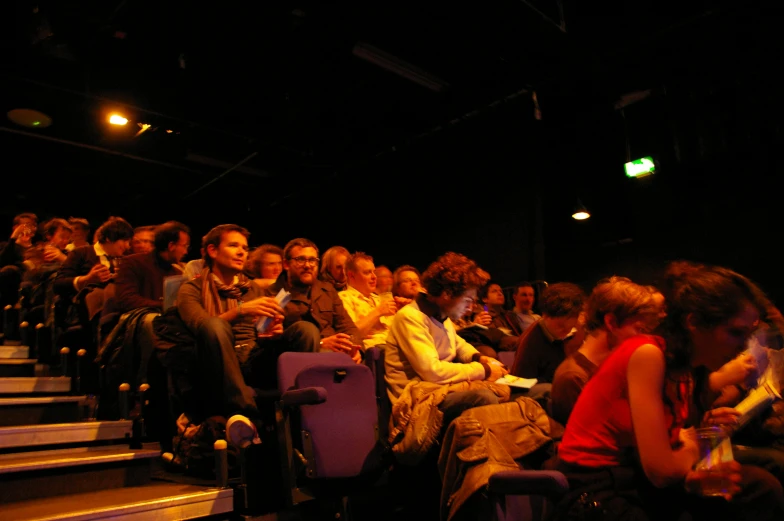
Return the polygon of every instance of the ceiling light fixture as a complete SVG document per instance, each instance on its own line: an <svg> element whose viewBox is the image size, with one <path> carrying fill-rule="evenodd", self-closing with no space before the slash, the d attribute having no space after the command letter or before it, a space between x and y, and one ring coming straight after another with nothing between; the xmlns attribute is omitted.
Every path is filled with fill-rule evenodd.
<svg viewBox="0 0 784 521"><path fill-rule="evenodd" d="M126 125L128 121L128 119L120 115L116 114L111 114L109 118L109 123L114 125L123 126L121 125Z"/></svg>
<svg viewBox="0 0 784 521"><path fill-rule="evenodd" d="M52 123L52 119L47 115L39 111L31 109L13 109L6 114L9 120L21 126L32 128L44 128L49 127Z"/></svg>
<svg viewBox="0 0 784 521"><path fill-rule="evenodd" d="M420 68L401 59L364 42L358 42L354 47L352 53L356 56L362 59L436 92L440 92L449 87L448 83Z"/></svg>
<svg viewBox="0 0 784 521"><path fill-rule="evenodd" d="M578 198L577 205L574 210L572 217L573 219L581 221L590 218L591 214Z"/></svg>

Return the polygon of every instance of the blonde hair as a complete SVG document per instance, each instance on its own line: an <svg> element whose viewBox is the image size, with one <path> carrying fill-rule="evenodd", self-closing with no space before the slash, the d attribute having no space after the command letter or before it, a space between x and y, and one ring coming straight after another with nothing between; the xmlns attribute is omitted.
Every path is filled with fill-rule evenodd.
<svg viewBox="0 0 784 521"><path fill-rule="evenodd" d="M325 276L328 280L332 281L332 278L329 271L336 257L340 254L345 255L347 260L350 256L350 252L343 246L334 246L326 250L322 256L320 273L323 281Z"/></svg>
<svg viewBox="0 0 784 521"><path fill-rule="evenodd" d="M585 330L589 333L605 326L604 319L606 315L611 314L615 317L619 325L633 317L641 315L657 315L659 311L650 289L637 284L625 277L613 276L609 278L600 280L593 289L586 303L586 319Z"/></svg>

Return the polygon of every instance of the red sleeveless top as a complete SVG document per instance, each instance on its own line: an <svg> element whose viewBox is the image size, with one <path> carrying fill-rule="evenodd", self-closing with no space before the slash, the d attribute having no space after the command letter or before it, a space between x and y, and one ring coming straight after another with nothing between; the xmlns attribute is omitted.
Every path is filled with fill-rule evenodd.
<svg viewBox="0 0 784 521"><path fill-rule="evenodd" d="M652 344L665 350L664 338L650 335L639 335L626 340L609 355L583 389L568 420L558 454L560 459L570 464L593 468L627 465L632 463L628 458L636 453L636 442L634 434L628 397L627 372L630 357L641 345ZM693 390L693 379L688 375L680 380L665 380L664 399L665 416L672 446L678 444L678 435L688 416Z"/></svg>

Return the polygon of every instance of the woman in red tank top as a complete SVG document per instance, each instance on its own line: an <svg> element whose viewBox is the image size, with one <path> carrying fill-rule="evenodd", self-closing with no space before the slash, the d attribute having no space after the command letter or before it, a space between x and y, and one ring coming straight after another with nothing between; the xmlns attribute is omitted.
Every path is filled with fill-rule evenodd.
<svg viewBox="0 0 784 521"><path fill-rule="evenodd" d="M751 519L755 521L784 519L784 493L779 482L762 468L742 466L736 462L727 463L722 470L732 484L726 498L704 498L699 495L705 475L692 470L699 456L692 428L685 428L693 398L693 369L702 366L713 372L738 354L764 314L767 300L761 290L750 280L728 269L678 262L668 266L661 289L667 301L667 314L659 330L660 336L639 336L626 340L607 358L584 388L569 419L558 453L558 467L567 474L574 492L560 505L559 516L570 519L593 502L584 500L569 506L570 500L579 498L583 487L595 500L591 519L604 520L629 519L676 519L685 510L694 516L717 515L714 519ZM594 482L608 473L614 475L603 489ZM629 475L628 483L620 484L618 474Z"/></svg>

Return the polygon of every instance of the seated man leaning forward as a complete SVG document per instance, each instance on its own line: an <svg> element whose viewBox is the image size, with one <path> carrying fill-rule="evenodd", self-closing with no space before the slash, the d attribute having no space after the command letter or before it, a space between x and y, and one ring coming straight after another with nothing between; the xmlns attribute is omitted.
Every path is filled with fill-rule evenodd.
<svg viewBox="0 0 784 521"><path fill-rule="evenodd" d="M423 286L427 293L420 293L413 302L403 307L395 316L388 333L385 360L385 378L390 399L393 405L393 417L404 401L411 401L414 395L421 397L423 392L412 392L415 387L431 389L443 399L438 406L443 413L443 429L466 409L478 406L499 403L499 397L509 398L508 387L491 383L506 375L507 371L497 360L480 354L476 349L456 334L453 321L458 319L474 304L478 289L487 283L490 276L472 260L460 254L448 252L431 264L423 275Z"/></svg>
<svg viewBox="0 0 784 521"><path fill-rule="evenodd" d="M245 382L251 373L251 366L255 365L262 342L257 343L256 321L261 317L283 317L283 310L274 298L262 296L263 290L241 274L248 255L248 231L238 225L224 224L214 228L203 237L205 268L200 275L181 285L177 299L180 316L196 340L195 373L193 383L199 385L199 416L204 418L214 415L230 417L227 427L227 438L239 446L251 440L257 442L257 429L261 422L255 399L255 392L249 385L259 386L259 382ZM283 331L282 323L277 321L269 333L279 337Z"/></svg>

